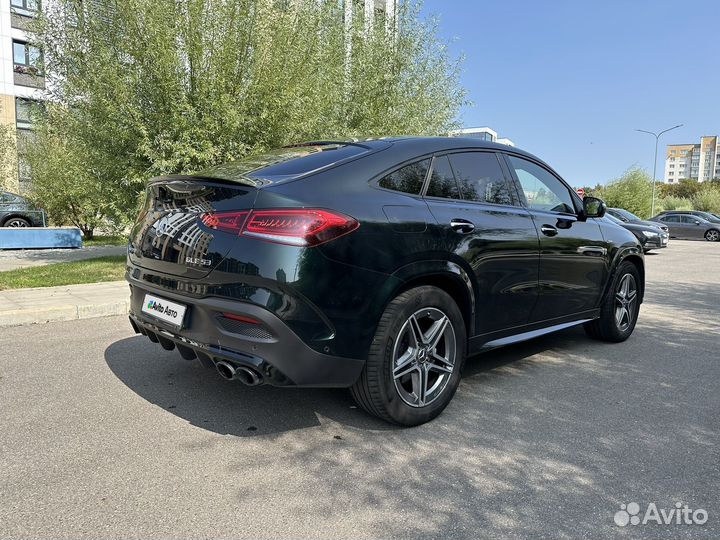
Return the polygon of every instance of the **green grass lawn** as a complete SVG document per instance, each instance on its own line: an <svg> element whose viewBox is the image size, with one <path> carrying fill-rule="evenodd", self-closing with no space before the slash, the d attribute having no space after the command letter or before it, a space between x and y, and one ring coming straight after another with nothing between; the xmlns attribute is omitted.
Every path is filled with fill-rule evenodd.
<svg viewBox="0 0 720 540"><path fill-rule="evenodd" d="M125 236L111 236L96 235L93 239L87 240L83 239L83 247L92 246L102 246L113 245L111 246L126 245L128 242L128 238Z"/></svg>
<svg viewBox="0 0 720 540"><path fill-rule="evenodd" d="M108 256L72 262L60 263L8 271L0 272L0 290L36 287L45 287L122 280L124 276L126 256Z"/></svg>

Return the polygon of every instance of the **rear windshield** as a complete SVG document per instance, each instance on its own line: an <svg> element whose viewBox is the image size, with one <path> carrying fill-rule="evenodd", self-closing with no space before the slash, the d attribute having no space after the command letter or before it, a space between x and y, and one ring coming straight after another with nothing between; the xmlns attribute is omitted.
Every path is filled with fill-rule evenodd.
<svg viewBox="0 0 720 540"><path fill-rule="evenodd" d="M263 183L273 183L298 177L364 154L369 152L370 148L361 144L338 143L318 143L285 147L263 154L253 156L207 169L199 173L199 176L236 181L259 180Z"/></svg>

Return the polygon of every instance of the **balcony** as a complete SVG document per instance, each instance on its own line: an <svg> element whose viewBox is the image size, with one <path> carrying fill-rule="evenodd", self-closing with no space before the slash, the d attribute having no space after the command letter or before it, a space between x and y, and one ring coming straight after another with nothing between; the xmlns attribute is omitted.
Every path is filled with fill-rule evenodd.
<svg viewBox="0 0 720 540"><path fill-rule="evenodd" d="M22 14L17 10L13 9L11 12L11 24L12 28L18 29L24 31L30 31L30 25L34 18L34 16L29 16Z"/></svg>
<svg viewBox="0 0 720 540"><path fill-rule="evenodd" d="M45 79L41 72L36 67L19 64L14 64L14 84L17 85L40 89L45 89Z"/></svg>
<svg viewBox="0 0 720 540"><path fill-rule="evenodd" d="M40 8L40 0L9 0L11 17L11 27L24 31L30 30L30 24L37 15Z"/></svg>

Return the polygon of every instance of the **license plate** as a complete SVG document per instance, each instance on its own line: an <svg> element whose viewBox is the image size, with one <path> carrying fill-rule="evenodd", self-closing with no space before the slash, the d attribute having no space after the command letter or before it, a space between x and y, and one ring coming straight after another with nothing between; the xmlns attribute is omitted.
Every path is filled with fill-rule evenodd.
<svg viewBox="0 0 720 540"><path fill-rule="evenodd" d="M146 294L143 301L142 312L176 327L181 328L187 306L158 297L150 294Z"/></svg>

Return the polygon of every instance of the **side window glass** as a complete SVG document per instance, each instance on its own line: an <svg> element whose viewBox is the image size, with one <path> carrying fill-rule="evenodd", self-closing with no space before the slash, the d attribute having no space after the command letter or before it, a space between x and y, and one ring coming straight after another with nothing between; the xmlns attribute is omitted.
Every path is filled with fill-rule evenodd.
<svg viewBox="0 0 720 540"><path fill-rule="evenodd" d="M460 199L460 192L447 156L442 156L434 158L433 167L426 196L453 199Z"/></svg>
<svg viewBox="0 0 720 540"><path fill-rule="evenodd" d="M680 221L678 216L674 215L669 215L662 218L661 217L662 221L670 223L677 223Z"/></svg>
<svg viewBox="0 0 720 540"><path fill-rule="evenodd" d="M575 210L569 190L561 181L548 171L532 162L515 156L508 156L511 164L515 171L527 200L528 208L539 210L574 214Z"/></svg>
<svg viewBox="0 0 720 540"><path fill-rule="evenodd" d="M393 172L382 178L379 182L379 186L384 188L411 194L415 195L419 195L429 167L430 160L429 158L403 167Z"/></svg>
<svg viewBox="0 0 720 540"><path fill-rule="evenodd" d="M464 200L507 205L515 205L515 198L513 194L513 186L504 176L496 155L488 152L464 152L450 154L449 158Z"/></svg>

